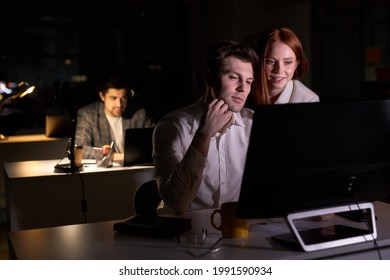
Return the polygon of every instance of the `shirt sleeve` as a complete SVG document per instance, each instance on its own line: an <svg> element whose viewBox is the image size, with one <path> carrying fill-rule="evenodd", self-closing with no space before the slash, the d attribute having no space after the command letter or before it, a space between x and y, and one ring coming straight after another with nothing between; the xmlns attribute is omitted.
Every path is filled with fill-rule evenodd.
<svg viewBox="0 0 390 280"><path fill-rule="evenodd" d="M153 155L156 173L156 180L159 187L160 194L164 202L164 206L169 208L176 213L181 213L185 211L190 203L194 200L198 192L206 162L206 160L195 148L190 145L193 137L185 127L171 120L163 120L159 122L154 131L153 141L154 151Z"/></svg>
<svg viewBox="0 0 390 280"><path fill-rule="evenodd" d="M83 146L83 158L92 158L94 157L93 150L93 142L92 138L93 132L93 127L97 124L93 123L93 118L89 116L88 112L86 110L80 109L78 112L77 122L75 136L75 143L80 146Z"/></svg>

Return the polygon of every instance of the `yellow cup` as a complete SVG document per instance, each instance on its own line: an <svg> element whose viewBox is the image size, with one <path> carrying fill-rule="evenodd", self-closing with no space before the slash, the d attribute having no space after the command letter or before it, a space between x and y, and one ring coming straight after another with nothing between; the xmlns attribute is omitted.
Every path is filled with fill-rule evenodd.
<svg viewBox="0 0 390 280"><path fill-rule="evenodd" d="M221 208L213 211L211 215L211 223L214 228L222 231L223 237L228 238L243 238L248 236L248 220L244 219L240 219L236 217L237 202L228 202L222 204ZM216 217L220 215L220 223L216 223Z"/></svg>

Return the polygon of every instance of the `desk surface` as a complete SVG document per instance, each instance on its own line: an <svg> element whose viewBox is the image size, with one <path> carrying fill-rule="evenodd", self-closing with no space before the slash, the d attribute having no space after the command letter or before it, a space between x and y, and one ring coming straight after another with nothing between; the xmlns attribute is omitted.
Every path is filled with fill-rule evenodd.
<svg viewBox="0 0 390 280"><path fill-rule="evenodd" d="M113 224L117 221L112 221L39 229L19 231L8 233L10 251L16 259L89 259L93 260L104 259L136 259L140 260L155 259L195 259L186 250L198 254L209 250L202 248L194 248L192 241L195 234L200 233L202 228L206 227L209 233L210 243L219 238L220 233L210 226L210 215L212 210L204 210L191 213L186 213L184 217L192 219L192 228L180 237L180 245L175 238L169 239L163 239L122 234L113 231ZM251 221L251 226L248 238L236 239L223 239L215 248L220 249L216 252L206 254L199 259L378 259L379 255L372 241L339 247L311 252L306 252L286 246L272 239L272 235L278 232L286 230L286 223L281 219ZM377 243L380 248L382 259L390 259L390 215L387 214L390 209L390 205L382 202L374 202L376 214L378 234Z"/></svg>
<svg viewBox="0 0 390 280"><path fill-rule="evenodd" d="M7 138L1 141L0 142L0 146L1 144L18 143L39 142L49 142L61 140L68 141L68 138L64 138L48 137L44 134L30 134L28 135L21 135L7 136ZM65 146L62 148L64 149L67 147Z"/></svg>
<svg viewBox="0 0 390 280"><path fill-rule="evenodd" d="M69 175L66 173L54 173L54 166L60 162L63 164L64 160L54 159L56 160L47 160L10 162L4 163L5 172L6 172L9 179L32 177L52 176ZM154 165L131 166L123 167L125 166L115 165L109 168L103 167L98 167L90 160L83 160L84 170L79 173L94 173L109 172L129 170L146 169L154 169Z"/></svg>
<svg viewBox="0 0 390 280"><path fill-rule="evenodd" d="M68 138L53 138L47 137L43 134L33 134L31 135L24 135L10 136L6 139L0 141L0 193L4 191L4 180L3 163L8 162L24 161L29 160L42 160L62 158L66 155L65 151L67 146Z"/></svg>
<svg viewBox="0 0 390 280"><path fill-rule="evenodd" d="M5 189L4 162L13 162L23 160L54 159L63 157L66 155L65 151L67 146L68 138L51 138L47 137L43 134L33 134L29 135L24 135L10 136L6 139L0 141L0 210L5 206ZM0 211L0 221L1 219L6 220L5 217L3 219Z"/></svg>

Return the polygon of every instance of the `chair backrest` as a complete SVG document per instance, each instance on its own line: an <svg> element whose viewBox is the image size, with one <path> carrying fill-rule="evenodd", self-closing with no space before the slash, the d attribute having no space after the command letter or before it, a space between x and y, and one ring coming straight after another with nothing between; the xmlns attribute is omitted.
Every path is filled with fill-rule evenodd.
<svg viewBox="0 0 390 280"><path fill-rule="evenodd" d="M139 186L135 193L133 201L134 205L135 215L156 215L156 210L161 201L161 199L156 181L157 180L151 180L146 182Z"/></svg>

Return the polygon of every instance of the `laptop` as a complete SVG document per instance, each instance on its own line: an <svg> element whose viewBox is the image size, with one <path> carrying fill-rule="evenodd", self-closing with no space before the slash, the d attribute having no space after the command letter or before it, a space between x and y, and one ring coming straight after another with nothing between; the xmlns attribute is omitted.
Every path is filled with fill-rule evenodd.
<svg viewBox="0 0 390 280"><path fill-rule="evenodd" d="M66 138L71 137L72 125L72 121L70 116L68 115L46 115L45 124L45 135L48 137L62 137Z"/></svg>
<svg viewBox="0 0 390 280"><path fill-rule="evenodd" d="M124 152L124 159L123 166L144 165L148 165L153 164L152 153L153 148L152 143L152 137L154 128L133 128L129 129L126 129L125 133Z"/></svg>

